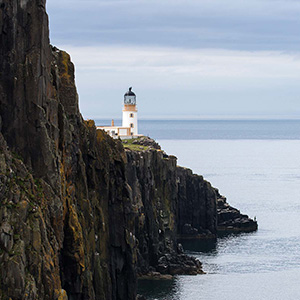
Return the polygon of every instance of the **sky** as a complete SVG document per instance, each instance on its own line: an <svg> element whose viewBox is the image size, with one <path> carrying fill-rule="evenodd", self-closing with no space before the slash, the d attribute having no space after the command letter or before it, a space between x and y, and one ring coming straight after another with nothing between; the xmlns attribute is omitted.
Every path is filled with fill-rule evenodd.
<svg viewBox="0 0 300 300"><path fill-rule="evenodd" d="M109 0L47 0L47 7L50 23L50 35L51 43L70 54L76 69L76 82L79 95L81 112L85 118L121 118L124 93L132 86L137 98L139 117L159 119L238 118L300 118L300 0L294 0Z"/></svg>

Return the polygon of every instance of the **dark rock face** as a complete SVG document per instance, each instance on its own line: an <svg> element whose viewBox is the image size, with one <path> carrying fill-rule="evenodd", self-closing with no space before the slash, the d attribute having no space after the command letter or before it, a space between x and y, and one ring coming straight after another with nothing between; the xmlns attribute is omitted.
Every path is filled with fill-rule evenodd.
<svg viewBox="0 0 300 300"><path fill-rule="evenodd" d="M175 221L176 215L177 191L176 180L176 160L172 159L164 160L161 152L153 150L139 153L134 151L126 150L127 160L126 174L128 183L131 189L131 194L132 202L136 210L137 214L135 221L135 235L139 242L138 264L139 268L138 272L142 274L149 272L149 267L156 267L159 259L165 252L175 252L176 246L176 225Z"/></svg>
<svg viewBox="0 0 300 300"><path fill-rule="evenodd" d="M220 195L217 191L218 199L217 198L218 223L218 227L217 229L219 233L226 233L251 232L257 230L258 226L256 220L249 219L248 215L241 214L239 210L230 206L227 202L225 197Z"/></svg>
<svg viewBox="0 0 300 300"><path fill-rule="evenodd" d="M45 10L45 1L1 1L0 48L0 78L1 82L0 89L1 101L0 106L2 122L2 131L11 150L21 154L27 164L37 172L41 173L45 168L50 171L48 174L56 172L58 167L54 160L49 158L55 155L50 139L54 142L58 137L58 129L57 119L49 120L51 113L58 110L59 103L55 100L57 91L51 84L51 74L52 52L49 44L48 19ZM55 178L49 178L52 182ZM38 148L33 146L39 144Z"/></svg>
<svg viewBox="0 0 300 300"><path fill-rule="evenodd" d="M220 195L217 189L199 175L193 174L191 170L177 166L176 157L167 155L163 151L152 149L138 151L126 150L127 157L126 172L127 181L130 187L130 198L136 212L134 233L138 241L138 275L152 274L157 278L157 271L161 274L198 274L202 272L201 264L184 255L178 246L177 239L199 239L216 238L218 232L249 232L257 229L257 223L226 203L226 198Z"/></svg>
<svg viewBox="0 0 300 300"><path fill-rule="evenodd" d="M199 260L184 254L170 255L172 254L166 254L162 256L161 256L158 262L157 269L157 271L163 274L178 275L176 274L183 275L194 275L201 274L203 273L202 269L202 265Z"/></svg>
<svg viewBox="0 0 300 300"><path fill-rule="evenodd" d="M135 235L139 242L138 251L138 274L146 274L152 271L157 271L163 274L196 274L202 272L201 263L183 254L177 246L177 239L178 233L183 236L191 234L183 231L187 225L195 231L197 236L200 232L205 235L216 233L217 227L216 194L214 188L200 176L193 174L191 170L178 167L174 156L167 156L161 151L151 150L139 152L126 150L127 157L126 174L128 183L131 188L132 203L136 207L137 215L135 222Z"/></svg>
<svg viewBox="0 0 300 300"><path fill-rule="evenodd" d="M210 183L203 179L203 177L192 173L192 171L185 168L179 167L177 168L178 180L178 233L181 237L188 236L213 236L216 234L217 226L217 216L216 195L215 190Z"/></svg>

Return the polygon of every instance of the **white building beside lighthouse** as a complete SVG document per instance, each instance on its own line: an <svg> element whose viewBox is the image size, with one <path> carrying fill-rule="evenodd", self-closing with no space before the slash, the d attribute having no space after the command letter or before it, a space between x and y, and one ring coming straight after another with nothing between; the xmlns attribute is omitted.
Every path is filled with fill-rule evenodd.
<svg viewBox="0 0 300 300"><path fill-rule="evenodd" d="M114 126L114 120L112 120L111 126L97 126L97 128L105 131L114 138L131 138L141 136L143 136L138 134L138 123L137 114L136 95L132 90L131 86L128 91L125 93L124 98L123 110L122 121L122 126Z"/></svg>

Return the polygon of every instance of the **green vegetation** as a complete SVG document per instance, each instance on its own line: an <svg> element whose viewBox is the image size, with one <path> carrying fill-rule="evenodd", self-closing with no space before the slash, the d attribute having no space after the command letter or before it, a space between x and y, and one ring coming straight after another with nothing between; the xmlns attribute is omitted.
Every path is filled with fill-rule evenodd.
<svg viewBox="0 0 300 300"><path fill-rule="evenodd" d="M16 160L21 160L23 163L23 159L22 156L17 153L13 151L11 151L12 155L13 161Z"/></svg>
<svg viewBox="0 0 300 300"><path fill-rule="evenodd" d="M148 146L140 145L135 143L142 138L133 138L131 139L127 139L121 140L123 147L134 151L144 151L149 150L150 147Z"/></svg>
<svg viewBox="0 0 300 300"><path fill-rule="evenodd" d="M37 193L38 198L40 198L44 197L44 193L42 185L40 179L34 179L34 181Z"/></svg>

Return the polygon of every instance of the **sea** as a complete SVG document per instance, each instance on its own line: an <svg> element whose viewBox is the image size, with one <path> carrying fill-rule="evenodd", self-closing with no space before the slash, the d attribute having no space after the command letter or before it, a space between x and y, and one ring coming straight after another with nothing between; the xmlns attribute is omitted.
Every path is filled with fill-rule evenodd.
<svg viewBox="0 0 300 300"><path fill-rule="evenodd" d="M139 282L138 292L150 300L263 300L296 300L300 298L300 120L140 120L139 125L139 132L154 138L168 154L175 155L178 159L178 164L189 168L202 175L226 197L229 203L251 217L257 219L259 228L253 233L229 235L206 241L191 241L184 243L185 252L199 259L203 264L204 275L190 276L177 276L172 280L143 280Z"/></svg>

